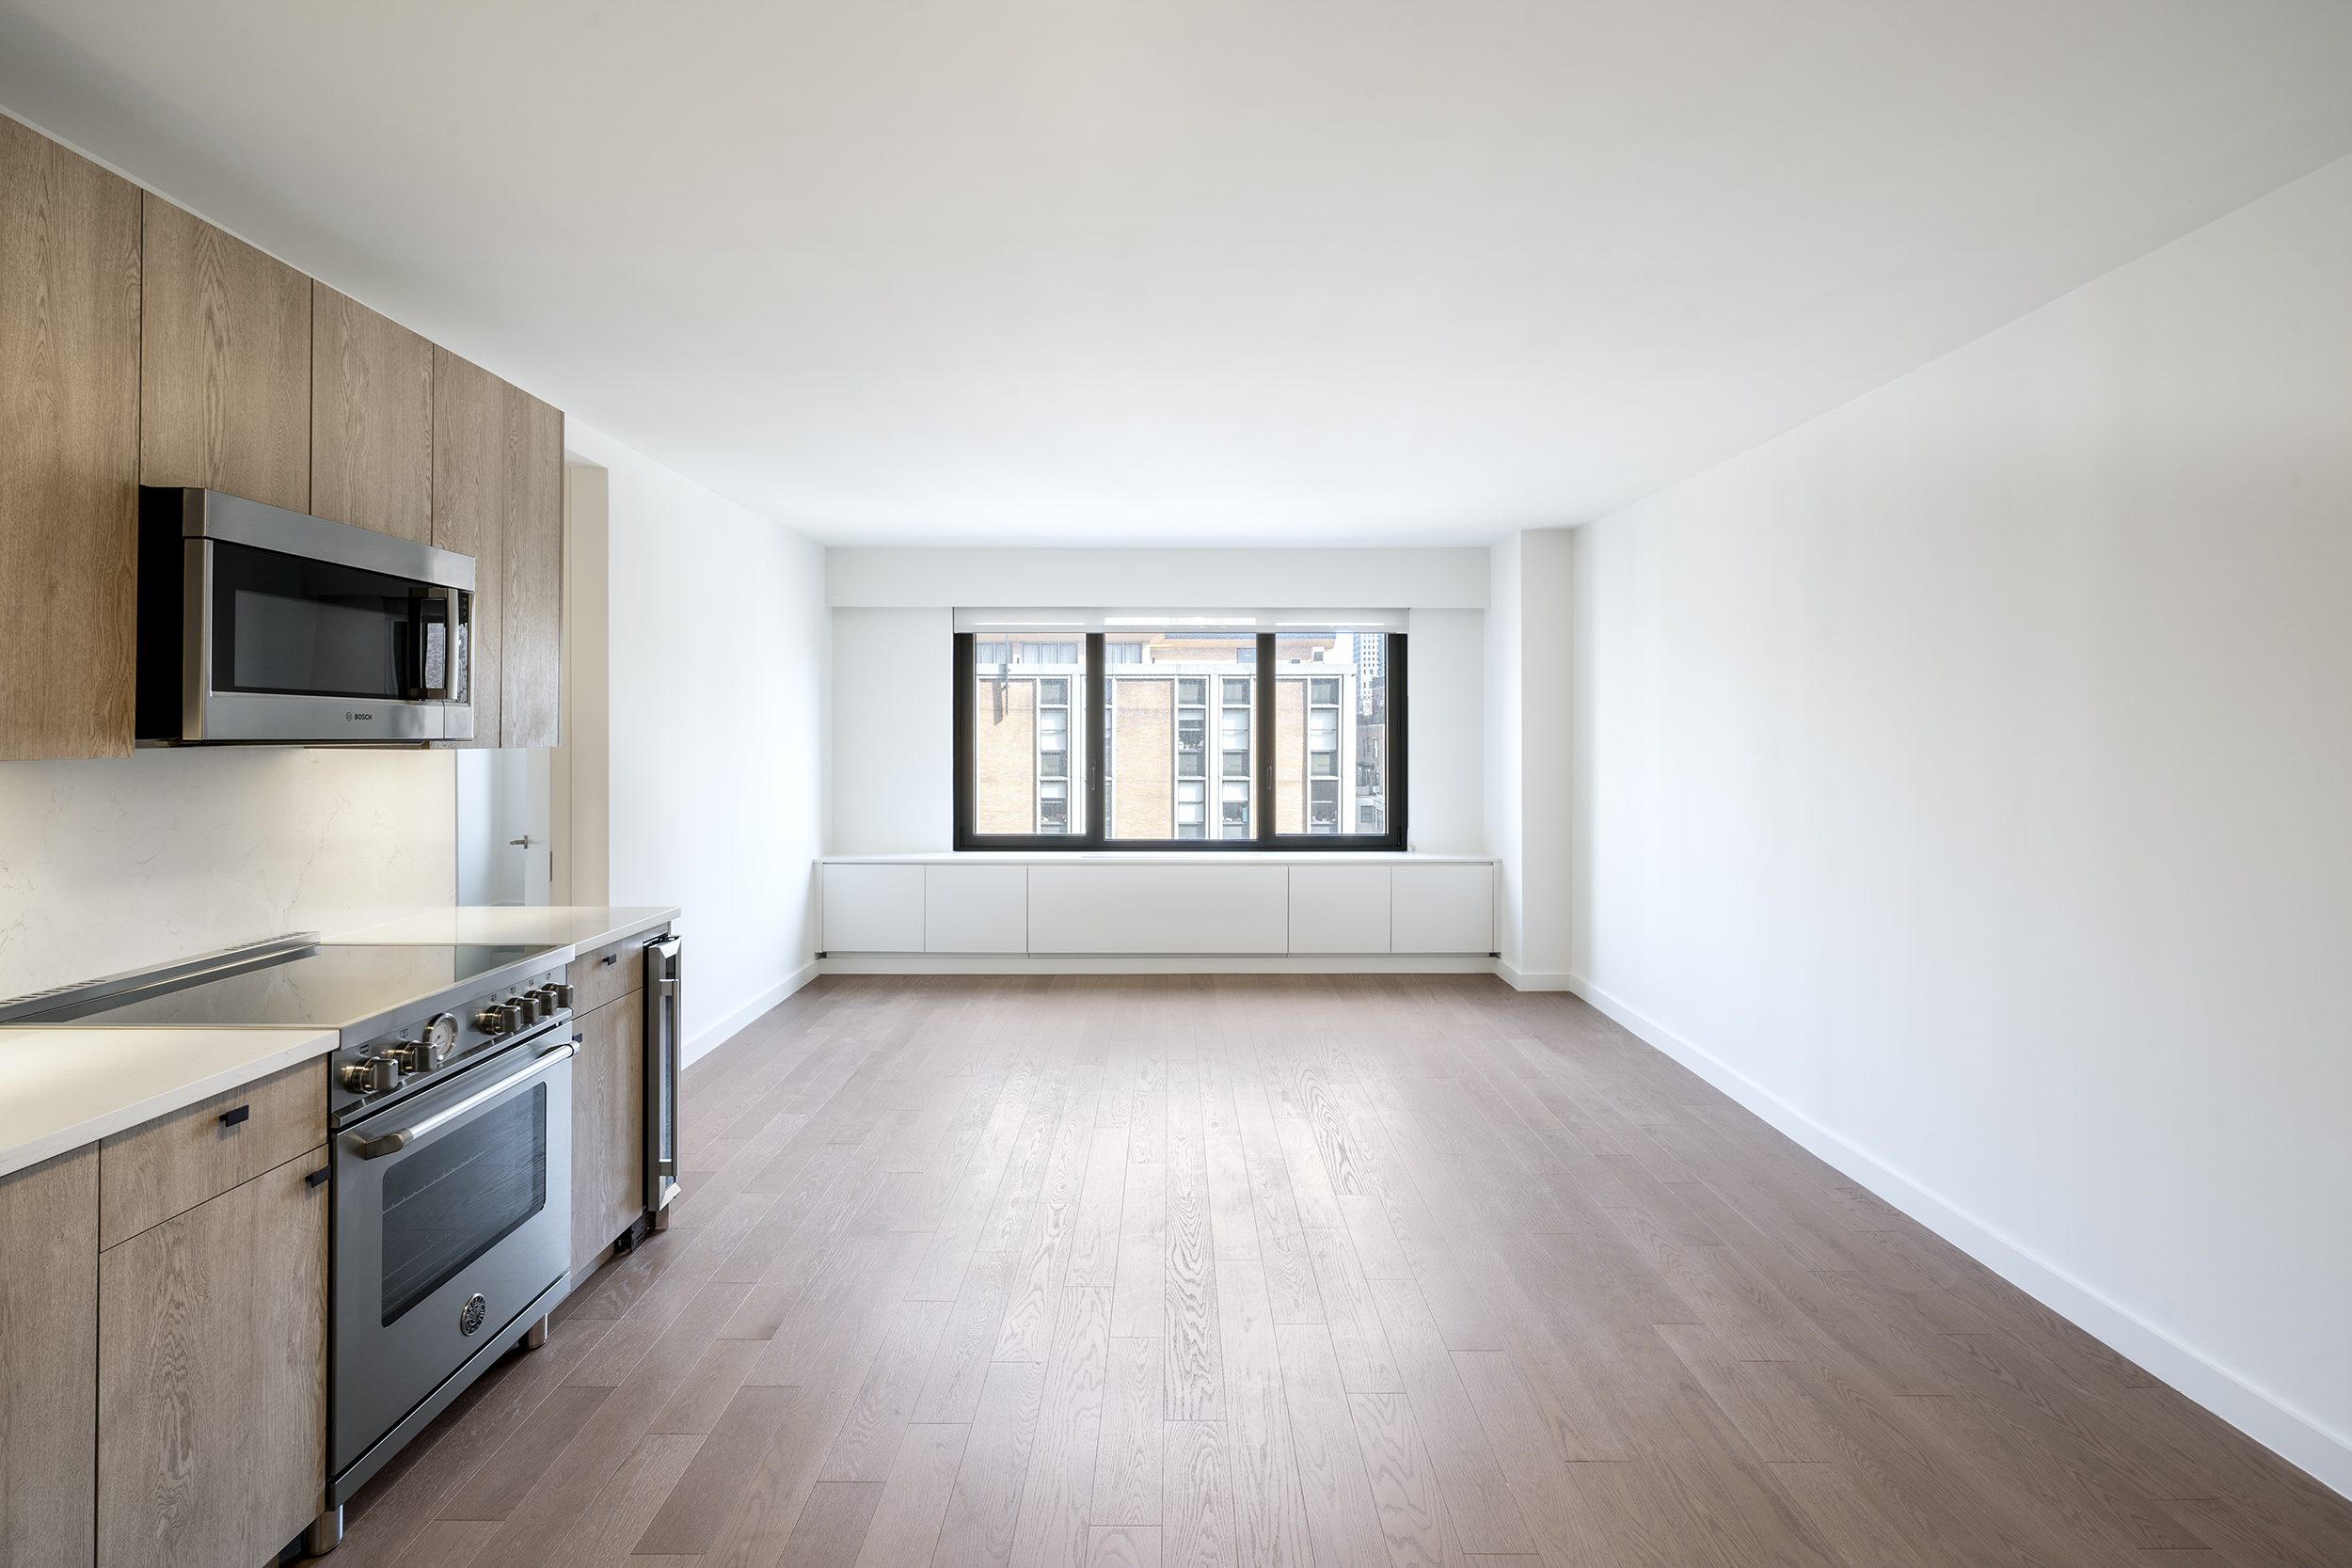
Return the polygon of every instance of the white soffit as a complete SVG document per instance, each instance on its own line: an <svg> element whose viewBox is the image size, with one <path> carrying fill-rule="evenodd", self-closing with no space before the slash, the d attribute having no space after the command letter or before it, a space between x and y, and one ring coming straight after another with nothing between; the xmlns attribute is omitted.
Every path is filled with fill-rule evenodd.
<svg viewBox="0 0 2352 1568"><path fill-rule="evenodd" d="M1762 441L2352 150L2352 6L2334 0L1772 0L1063 3L697 0L7 0L0 4L0 103L691 478L827 544L1467 544L1596 515Z"/></svg>

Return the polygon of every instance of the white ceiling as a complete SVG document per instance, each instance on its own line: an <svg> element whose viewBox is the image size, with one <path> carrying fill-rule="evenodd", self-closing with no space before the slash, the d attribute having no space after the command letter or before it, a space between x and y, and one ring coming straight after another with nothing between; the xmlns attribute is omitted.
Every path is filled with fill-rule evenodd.
<svg viewBox="0 0 2352 1568"><path fill-rule="evenodd" d="M0 0L0 103L681 471L825 543L1459 543L1597 515L1827 409L2352 150L2352 6L2338 0L1616 0L1613 3L877 0L818 4L532 0Z"/></svg>

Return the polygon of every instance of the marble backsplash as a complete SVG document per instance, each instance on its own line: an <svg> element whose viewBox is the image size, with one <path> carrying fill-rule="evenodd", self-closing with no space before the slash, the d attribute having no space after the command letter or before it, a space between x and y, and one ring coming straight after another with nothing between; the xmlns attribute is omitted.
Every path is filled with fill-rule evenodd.
<svg viewBox="0 0 2352 1568"><path fill-rule="evenodd" d="M298 929L336 930L453 904L455 892L455 752L237 748L143 751L120 759L0 764L0 999Z"/></svg>

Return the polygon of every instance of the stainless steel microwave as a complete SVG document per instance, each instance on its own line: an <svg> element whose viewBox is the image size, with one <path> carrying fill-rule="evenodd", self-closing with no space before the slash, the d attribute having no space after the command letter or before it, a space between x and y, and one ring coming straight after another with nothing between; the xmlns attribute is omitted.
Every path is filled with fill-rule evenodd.
<svg viewBox="0 0 2352 1568"><path fill-rule="evenodd" d="M476 564L471 557L209 490L141 486L139 514L136 735L143 743L385 744L471 738L470 674Z"/></svg>

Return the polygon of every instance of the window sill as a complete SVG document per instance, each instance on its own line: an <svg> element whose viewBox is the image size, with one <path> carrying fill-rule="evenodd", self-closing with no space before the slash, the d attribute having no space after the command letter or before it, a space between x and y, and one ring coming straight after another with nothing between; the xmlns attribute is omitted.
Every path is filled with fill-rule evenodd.
<svg viewBox="0 0 2352 1568"><path fill-rule="evenodd" d="M1424 853L1410 851L1251 849L1229 850L1027 850L952 851L865 855L830 855L816 857L818 864L1070 864L1073 863L1199 864L1496 863L1499 856Z"/></svg>

